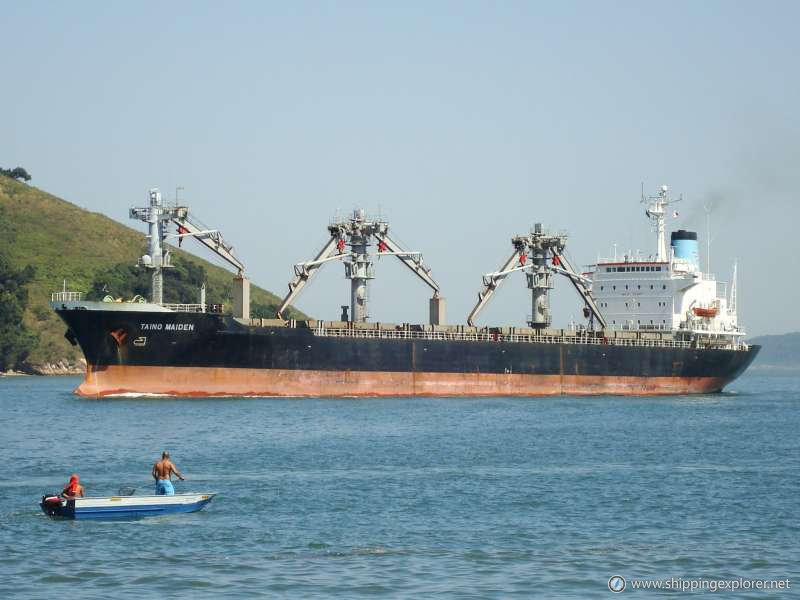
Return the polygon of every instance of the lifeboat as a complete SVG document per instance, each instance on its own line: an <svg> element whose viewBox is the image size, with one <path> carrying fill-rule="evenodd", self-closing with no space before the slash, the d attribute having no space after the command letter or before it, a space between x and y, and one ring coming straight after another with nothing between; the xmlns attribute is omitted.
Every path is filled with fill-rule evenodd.
<svg viewBox="0 0 800 600"><path fill-rule="evenodd" d="M712 318L716 316L718 311L717 307L711 307L707 308L701 307L694 307L692 310L695 316L707 318Z"/></svg>

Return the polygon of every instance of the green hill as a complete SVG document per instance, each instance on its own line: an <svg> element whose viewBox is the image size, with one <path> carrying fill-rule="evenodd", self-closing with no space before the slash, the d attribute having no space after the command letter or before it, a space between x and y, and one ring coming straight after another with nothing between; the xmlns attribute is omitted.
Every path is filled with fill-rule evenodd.
<svg viewBox="0 0 800 600"><path fill-rule="evenodd" d="M765 335L746 340L751 344L757 344L763 346L754 363L754 367L791 370L800 370L800 332L775 335Z"/></svg>
<svg viewBox="0 0 800 600"><path fill-rule="evenodd" d="M51 363L61 360L76 362L81 356L79 349L73 347L62 337L66 328L49 306L51 292L60 290L65 279L68 290L88 292L97 278L121 265L134 265L147 247L144 233L125 226L99 213L91 212L36 188L0 175L0 250L12 267L21 269L31 264L35 269L35 276L28 286L29 301L23 320L25 326L38 335L39 341L27 361L33 364ZM187 252L172 248L173 263L185 270L204 269L208 288L207 302L232 305L232 273ZM273 312L281 300L273 294L254 285L251 289L251 302L255 313ZM298 311L291 311L291 318L307 318ZM197 302L197 296L180 301ZM120 211L127 211L127 207L120 206Z"/></svg>

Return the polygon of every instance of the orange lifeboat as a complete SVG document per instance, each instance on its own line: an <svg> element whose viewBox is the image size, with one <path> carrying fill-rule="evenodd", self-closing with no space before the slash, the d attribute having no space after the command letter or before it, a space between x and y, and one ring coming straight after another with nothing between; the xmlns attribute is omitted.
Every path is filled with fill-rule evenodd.
<svg viewBox="0 0 800 600"><path fill-rule="evenodd" d="M709 318L713 318L717 315L718 309L715 307L703 308L705 307L694 307L692 310L694 314L699 317Z"/></svg>

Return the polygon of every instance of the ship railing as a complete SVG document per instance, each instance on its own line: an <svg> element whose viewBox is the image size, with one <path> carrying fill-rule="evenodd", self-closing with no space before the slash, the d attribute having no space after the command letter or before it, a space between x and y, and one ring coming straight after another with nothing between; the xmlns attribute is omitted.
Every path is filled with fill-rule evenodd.
<svg viewBox="0 0 800 600"><path fill-rule="evenodd" d="M331 337L338 337L409 340L413 339L451 341L473 341L527 343L602 345L653 347L690 348L692 343L682 340L663 340L656 339L600 337L583 335L565 336L517 334L506 334L487 332L457 332L398 330L329 328L317 327L312 330L316 336Z"/></svg>
<svg viewBox="0 0 800 600"><path fill-rule="evenodd" d="M83 293L82 292L62 291L51 293L51 301L56 302L81 301Z"/></svg>
<svg viewBox="0 0 800 600"><path fill-rule="evenodd" d="M202 313L206 312L206 305L204 304L171 303L162 303L161 306L170 310L177 312Z"/></svg>

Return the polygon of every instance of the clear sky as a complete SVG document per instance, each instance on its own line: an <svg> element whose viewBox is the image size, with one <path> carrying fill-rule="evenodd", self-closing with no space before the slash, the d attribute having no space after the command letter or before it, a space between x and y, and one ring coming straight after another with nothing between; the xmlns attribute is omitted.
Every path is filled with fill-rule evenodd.
<svg viewBox="0 0 800 600"><path fill-rule="evenodd" d="M654 252L655 241L639 203L641 181L652 194L662 183L685 197L669 227L697 227L705 238L702 202L713 202L711 270L727 281L735 258L739 261L740 318L752 335L800 330L798 302L800 109L800 2L338 2L77 2L3 2L0 47L5 68L0 89L0 166L25 166L38 187L127 223L127 207L144 203L149 187L160 187L170 199L178 185L192 211L231 240L254 282L281 294L296 263L313 255L326 239L329 218L358 206L384 215L401 241L422 252L447 296L447 322L463 322L475 300L481 274L495 270L511 251L510 238L538 222L570 234L569 251L583 265L618 248ZM370 293L374 321L425 322L429 290L398 264L383 258ZM299 299L298 307L319 318L334 319L350 296L342 265L327 265ZM522 325L531 309L523 276L511 278L483 314L482 323ZM578 316L581 305L565 280L554 295L556 326Z"/></svg>

